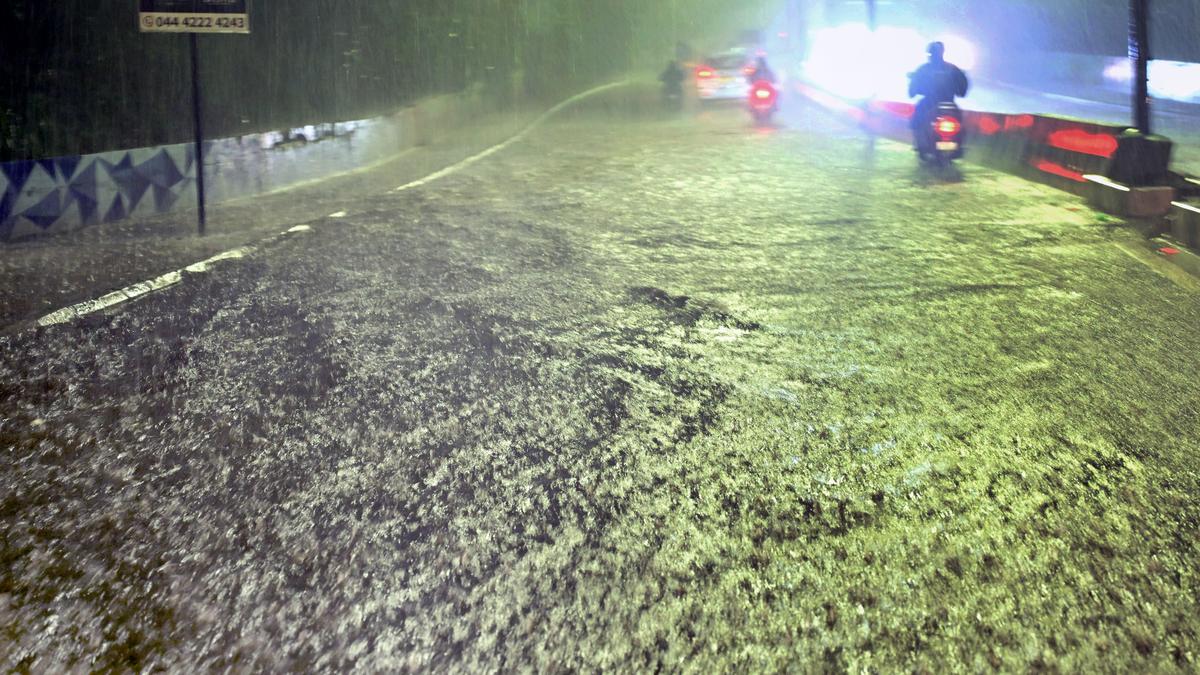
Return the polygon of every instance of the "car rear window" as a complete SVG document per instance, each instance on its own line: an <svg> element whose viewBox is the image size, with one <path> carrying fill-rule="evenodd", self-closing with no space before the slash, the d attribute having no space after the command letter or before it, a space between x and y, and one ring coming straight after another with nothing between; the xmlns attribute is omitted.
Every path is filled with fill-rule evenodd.
<svg viewBox="0 0 1200 675"><path fill-rule="evenodd" d="M709 61L711 67L718 70L723 70L740 69L745 63L743 57L736 55L713 56Z"/></svg>

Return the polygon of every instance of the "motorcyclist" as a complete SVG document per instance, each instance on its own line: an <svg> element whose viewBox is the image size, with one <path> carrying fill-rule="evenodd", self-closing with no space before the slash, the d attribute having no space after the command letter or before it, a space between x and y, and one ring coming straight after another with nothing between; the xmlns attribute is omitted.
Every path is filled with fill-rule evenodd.
<svg viewBox="0 0 1200 675"><path fill-rule="evenodd" d="M917 103L911 124L914 134L914 147L919 152L926 151L922 146L926 136L925 131L931 122L940 103L954 103L956 97L966 96L969 86L967 76L961 69L945 60L945 45L941 42L932 42L927 46L928 62L909 75L909 97L924 97Z"/></svg>
<svg viewBox="0 0 1200 675"><path fill-rule="evenodd" d="M747 79L750 84L763 81L773 84L777 82L775 75L768 65L765 57L759 56L756 61L752 71L748 72Z"/></svg>
<svg viewBox="0 0 1200 675"><path fill-rule="evenodd" d="M664 100L680 100L683 93L683 83L686 78L684 72L680 67L677 61L670 61L663 73L658 77L663 87L662 91Z"/></svg>

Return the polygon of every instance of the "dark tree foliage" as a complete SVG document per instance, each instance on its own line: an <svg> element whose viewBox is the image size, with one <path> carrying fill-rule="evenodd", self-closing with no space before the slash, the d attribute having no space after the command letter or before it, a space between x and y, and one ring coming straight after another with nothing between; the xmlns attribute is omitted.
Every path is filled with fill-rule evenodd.
<svg viewBox="0 0 1200 675"><path fill-rule="evenodd" d="M551 97L628 68L638 50L632 25L648 12L644 0L421 0L260 0L252 3L252 35L200 35L202 79L206 96L205 123L209 136L220 137L329 121L363 118L391 110L420 97L478 87L500 107L520 99ZM191 134L189 61L186 36L138 33L135 3L88 0L8 0L0 6L0 161L188 141Z"/></svg>
<svg viewBox="0 0 1200 675"><path fill-rule="evenodd" d="M676 41L757 27L787 4L807 8L814 0L281 0L252 0L252 35L200 36L208 135L226 136L377 115L427 95L476 87L500 107L519 100L551 98L639 64L645 67L669 56ZM138 33L133 0L6 0L0 4L0 161L188 141L190 136L189 67L185 36ZM998 53L1018 54L1032 50L1118 55L1125 49L1128 0L904 0L976 31ZM1157 58L1200 61L1200 3L1195 0L1154 0L1152 22L1153 52Z"/></svg>

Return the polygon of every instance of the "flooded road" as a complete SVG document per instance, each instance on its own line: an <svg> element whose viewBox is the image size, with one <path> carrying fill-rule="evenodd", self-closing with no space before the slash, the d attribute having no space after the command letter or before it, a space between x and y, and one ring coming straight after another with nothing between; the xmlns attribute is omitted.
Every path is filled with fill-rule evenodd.
<svg viewBox="0 0 1200 675"><path fill-rule="evenodd" d="M791 109L784 128L752 130L740 109L632 117L601 102L561 117L487 160L419 188L332 203L326 195L304 231L105 314L0 338L0 625L5 669L340 670L657 670L689 665L711 671L946 669L1158 670L1195 668L1200 414L1200 307L1194 287L1169 279L1123 228L1071 196L965 163L954 176L922 172L905 146L867 142L814 109Z"/></svg>

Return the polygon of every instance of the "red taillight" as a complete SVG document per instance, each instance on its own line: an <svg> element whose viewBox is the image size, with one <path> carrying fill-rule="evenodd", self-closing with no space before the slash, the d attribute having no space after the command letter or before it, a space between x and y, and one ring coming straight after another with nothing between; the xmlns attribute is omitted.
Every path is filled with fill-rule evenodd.
<svg viewBox="0 0 1200 675"><path fill-rule="evenodd" d="M956 118L945 116L941 116L936 119L934 124L935 132L944 140L950 140L957 136L961 131L961 124Z"/></svg>
<svg viewBox="0 0 1200 675"><path fill-rule="evenodd" d="M765 107L774 105L777 95L777 91L769 82L761 81L756 83L751 87L750 94L751 104L757 107Z"/></svg>
<svg viewBox="0 0 1200 675"><path fill-rule="evenodd" d="M714 71L710 68L706 66L701 66L696 69L696 76L701 79L706 79L710 78L714 76Z"/></svg>

